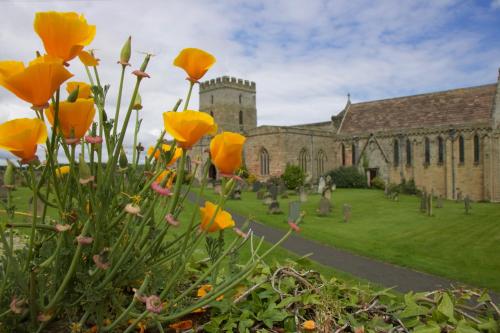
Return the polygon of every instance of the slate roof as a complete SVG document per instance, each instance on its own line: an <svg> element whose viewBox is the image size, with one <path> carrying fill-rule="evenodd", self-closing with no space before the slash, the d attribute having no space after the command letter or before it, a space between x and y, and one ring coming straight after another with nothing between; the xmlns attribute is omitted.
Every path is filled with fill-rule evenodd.
<svg viewBox="0 0 500 333"><path fill-rule="evenodd" d="M489 84L480 86L402 97L358 103L354 103L349 105L339 133L344 134L363 134L382 131L399 130L447 126L482 124L490 122L496 88L496 84Z"/></svg>

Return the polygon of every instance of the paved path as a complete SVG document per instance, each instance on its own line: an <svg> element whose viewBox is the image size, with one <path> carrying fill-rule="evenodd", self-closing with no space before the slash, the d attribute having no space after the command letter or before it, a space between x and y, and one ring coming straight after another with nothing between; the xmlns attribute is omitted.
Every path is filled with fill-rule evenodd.
<svg viewBox="0 0 500 333"><path fill-rule="evenodd" d="M353 275L379 285L389 287L394 287L395 290L405 293L411 291L419 292L433 290L441 288L450 288L452 284L458 286L464 284L455 281L421 272L358 255L313 241L304 238L293 233L282 245L282 247L300 256L312 253L309 258L319 263ZM250 221L250 227L257 236L264 236L266 240L272 243L277 241L282 237L285 232L281 229L271 227L255 221ZM246 219L244 216L227 209L232 215L237 225L243 224ZM500 294L490 291L490 295L494 301L498 304L500 303ZM190 195L190 201L195 201L194 195Z"/></svg>

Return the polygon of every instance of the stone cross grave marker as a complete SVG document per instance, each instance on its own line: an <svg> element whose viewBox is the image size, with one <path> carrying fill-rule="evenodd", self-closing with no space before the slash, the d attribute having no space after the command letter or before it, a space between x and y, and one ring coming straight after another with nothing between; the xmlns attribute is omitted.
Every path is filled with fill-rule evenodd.
<svg viewBox="0 0 500 333"><path fill-rule="evenodd" d="M318 188L317 193L319 194L323 194L323 192L326 186L326 182L324 177L322 176L321 176L318 183Z"/></svg>
<svg viewBox="0 0 500 333"><path fill-rule="evenodd" d="M289 204L288 221L296 222L300 215L301 203L298 201L290 201Z"/></svg>
<svg viewBox="0 0 500 333"><path fill-rule="evenodd" d="M326 186L332 186L332 177L329 175L327 175L325 180L326 182Z"/></svg>
<svg viewBox="0 0 500 333"><path fill-rule="evenodd" d="M307 202L307 194L303 186L301 186L299 192L299 198L300 202L305 203L303 202Z"/></svg>
<svg viewBox="0 0 500 333"><path fill-rule="evenodd" d="M327 199L329 201L331 201L332 193L331 189L329 188L325 188L325 190L323 192L323 197Z"/></svg>
<svg viewBox="0 0 500 333"><path fill-rule="evenodd" d="M469 215L470 213L471 207L472 209L471 204L471 200L469 196L467 194L464 199L464 202L465 214Z"/></svg>
<svg viewBox="0 0 500 333"><path fill-rule="evenodd" d="M279 202L277 200L273 200L270 204L268 208L268 214L281 214L282 212L280 208Z"/></svg>
<svg viewBox="0 0 500 333"><path fill-rule="evenodd" d="M326 216L330 214L332 209L332 206L330 200L325 197L321 197L320 201L319 202L319 206L317 210L318 216Z"/></svg>
<svg viewBox="0 0 500 333"><path fill-rule="evenodd" d="M348 204L344 204L343 207L343 218L345 223L347 223L351 218L351 206Z"/></svg>

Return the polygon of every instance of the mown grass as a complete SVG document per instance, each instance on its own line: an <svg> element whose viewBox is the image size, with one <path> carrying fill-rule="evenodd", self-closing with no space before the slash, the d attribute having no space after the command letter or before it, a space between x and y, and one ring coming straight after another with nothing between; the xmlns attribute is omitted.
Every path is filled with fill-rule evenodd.
<svg viewBox="0 0 500 333"><path fill-rule="evenodd" d="M367 256L478 286L485 287L500 291L500 205L492 203L473 203L471 215L465 215L463 204L445 200L443 208L434 209L434 216L429 217L419 212L419 198L401 194L399 203L386 199L382 191L359 189L337 189L332 195L333 209L331 216L319 218L316 213L320 195L310 195L307 203L301 205L306 214L301 232L301 236L332 246L345 249ZM268 215L266 206L256 199L256 194L252 192L243 192L241 201L228 201L227 207L246 216L252 216L255 220L283 229L287 228L286 219L288 212L288 202L299 199L295 195L279 200L284 215ZM350 223L343 223L342 206L345 202L352 206L352 217ZM206 191L207 198L216 199L212 191Z"/></svg>

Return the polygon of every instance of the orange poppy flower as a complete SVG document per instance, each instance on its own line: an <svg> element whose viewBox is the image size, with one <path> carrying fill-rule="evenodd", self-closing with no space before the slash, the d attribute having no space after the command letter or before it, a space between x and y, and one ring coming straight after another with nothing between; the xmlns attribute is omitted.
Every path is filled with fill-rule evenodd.
<svg viewBox="0 0 500 333"><path fill-rule="evenodd" d="M164 125L166 131L176 139L177 143L181 148L188 149L198 142L205 134L215 134L217 130L217 126L214 121L213 117L206 113L189 110L181 112L176 112L172 111L163 113Z"/></svg>
<svg viewBox="0 0 500 333"><path fill-rule="evenodd" d="M170 170L165 170L156 178L156 182L158 183L162 183L166 176L168 179L165 185L166 188L171 188L173 184L173 183L176 173Z"/></svg>
<svg viewBox="0 0 500 333"><path fill-rule="evenodd" d="M226 211L220 209L212 222L211 220L215 213L217 206L211 202L205 201L205 206L200 208L201 216L202 219L201 224L201 228L209 232L213 232L221 230L228 228L234 227L235 223L231 215Z"/></svg>
<svg viewBox="0 0 500 333"><path fill-rule="evenodd" d="M48 56L43 56L31 61L28 67L24 66L23 62L15 61L0 61L0 85L13 93L20 98L32 104L34 107L41 108L46 105L48 101L61 84L74 75L65 69L60 59Z"/></svg>
<svg viewBox="0 0 500 333"><path fill-rule="evenodd" d="M92 123L95 113L94 102L92 98L85 99L79 98L74 102L61 101L59 105L59 124L65 138L72 138L79 139L83 137ZM50 105L50 107L44 111L51 125L54 125L54 105Z"/></svg>
<svg viewBox="0 0 500 333"><path fill-rule="evenodd" d="M316 325L314 321L312 320L306 320L302 325L303 329L307 331L311 331L316 329Z"/></svg>
<svg viewBox="0 0 500 333"><path fill-rule="evenodd" d="M190 81L197 81L205 75L205 74L212 66L216 62L216 58L212 55L200 49L194 48L184 48L175 59L173 63L176 66L181 68L185 70L189 77Z"/></svg>
<svg viewBox="0 0 500 333"><path fill-rule="evenodd" d="M46 51L49 55L55 56L66 62L76 57L85 46L90 44L94 38L96 30L95 25L89 25L84 16L73 12L57 12L52 11L48 12L39 12L35 14L34 27L35 31L42 40Z"/></svg>
<svg viewBox="0 0 500 333"><path fill-rule="evenodd" d="M167 166L171 166L172 165L181 157L182 153L182 149L178 148L176 148L174 153L171 159L167 165ZM167 153L170 152L171 148L172 148L170 145L166 144L162 144L161 147L162 150ZM150 145L147 152L148 156L151 156L155 147L151 146ZM160 151L158 148L154 153L154 158L157 159L160 157Z"/></svg>
<svg viewBox="0 0 500 333"><path fill-rule="evenodd" d="M191 329L193 325L192 320L183 320L185 321L180 321L169 325L170 328L176 330L176 331L180 330L184 330Z"/></svg>
<svg viewBox="0 0 500 333"><path fill-rule="evenodd" d="M212 285L210 284L204 284L206 285L201 285L197 292L197 297L201 298L206 296L211 290L212 292ZM215 299L218 301L219 301L223 299L225 295L221 295Z"/></svg>
<svg viewBox="0 0 500 333"><path fill-rule="evenodd" d="M47 138L47 130L45 124L42 120L38 119L22 118L8 121L0 125L0 148L10 151L13 154L21 158L25 163L31 160L35 157L37 146L38 144L44 143Z"/></svg>
<svg viewBox="0 0 500 333"><path fill-rule="evenodd" d="M78 87L79 89L78 94L78 98L80 98L87 99L91 97L91 86L88 84L84 82L73 81L69 81L66 85L66 91L70 94Z"/></svg>
<svg viewBox="0 0 500 333"><path fill-rule="evenodd" d="M86 66L98 66L99 64L99 59L95 58L92 53L85 51L81 51L78 55L79 58L82 63Z"/></svg>
<svg viewBox="0 0 500 333"><path fill-rule="evenodd" d="M229 174L234 174L235 170L241 167L243 146L246 139L245 137L237 133L229 132L224 132L217 135L211 140L210 149L211 158L214 165L218 168L221 173L231 175Z"/></svg>

